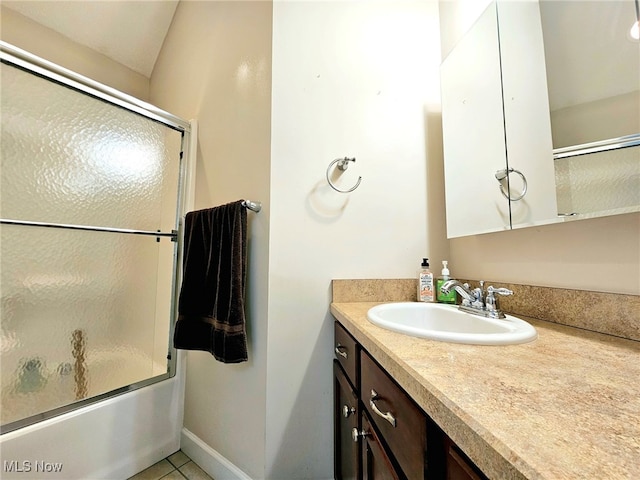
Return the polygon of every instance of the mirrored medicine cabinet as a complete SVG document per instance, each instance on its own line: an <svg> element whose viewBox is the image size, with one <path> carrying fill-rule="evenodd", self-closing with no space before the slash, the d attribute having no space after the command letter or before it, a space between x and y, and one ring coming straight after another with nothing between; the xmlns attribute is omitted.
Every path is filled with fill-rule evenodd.
<svg viewBox="0 0 640 480"><path fill-rule="evenodd" d="M524 2L498 0L491 3L442 63L441 78L447 229L449 238L587 218L640 211L640 43L629 36L629 29L636 18L634 0L576 1L545 0Z"/></svg>

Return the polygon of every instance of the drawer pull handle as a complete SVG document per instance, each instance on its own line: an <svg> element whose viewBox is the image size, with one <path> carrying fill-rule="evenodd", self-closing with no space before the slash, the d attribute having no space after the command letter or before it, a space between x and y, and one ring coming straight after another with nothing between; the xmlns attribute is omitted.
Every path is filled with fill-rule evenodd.
<svg viewBox="0 0 640 480"><path fill-rule="evenodd" d="M343 407L343 415L346 419L347 418L352 414L355 414L356 412L356 408L354 407L350 407L349 405L345 404Z"/></svg>
<svg viewBox="0 0 640 480"><path fill-rule="evenodd" d="M339 344L335 347L335 353L340 356L346 359L348 356L346 351L346 347L343 346Z"/></svg>
<svg viewBox="0 0 640 480"><path fill-rule="evenodd" d="M371 392L371 396L369 404L372 410L378 415L389 422L393 427L396 427L396 420L394 416L389 412L383 413L385 412L380 411L376 404L375 405L375 400L379 398L378 393L372 389Z"/></svg>
<svg viewBox="0 0 640 480"><path fill-rule="evenodd" d="M355 443L357 443L358 442L360 437L364 437L369 436L372 434L364 430L359 431L355 426L352 430L352 438Z"/></svg>

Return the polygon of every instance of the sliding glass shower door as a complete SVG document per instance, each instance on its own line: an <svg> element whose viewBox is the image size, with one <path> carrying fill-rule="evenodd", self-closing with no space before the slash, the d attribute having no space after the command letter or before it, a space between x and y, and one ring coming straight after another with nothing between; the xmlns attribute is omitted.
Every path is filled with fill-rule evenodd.
<svg viewBox="0 0 640 480"><path fill-rule="evenodd" d="M55 414L111 392L118 393L169 375L168 356L173 316L179 211L179 199L184 131L94 95L3 60L1 84L0 228L1 398L0 410L3 432L24 425L48 413Z"/></svg>

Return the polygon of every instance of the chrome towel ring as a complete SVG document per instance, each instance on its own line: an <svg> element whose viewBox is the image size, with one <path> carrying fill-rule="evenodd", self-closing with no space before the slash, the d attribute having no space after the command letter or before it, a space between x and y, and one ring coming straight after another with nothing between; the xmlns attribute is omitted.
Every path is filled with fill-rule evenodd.
<svg viewBox="0 0 640 480"><path fill-rule="evenodd" d="M525 195L527 191L527 182L526 178L523 173L518 170L511 168L498 170L495 174L496 178L500 184L500 188L502 195L506 198L511 201L518 201L522 199ZM523 184L523 189L522 193L518 196L514 198L510 197L509 193L505 192L503 183L502 182L510 173L514 173L518 174L522 178Z"/></svg>
<svg viewBox="0 0 640 480"><path fill-rule="evenodd" d="M349 193L353 191L360 185L362 178L363 177L359 176L357 181L354 186L347 190L342 190L337 187L332 181L330 177L330 172L333 165L337 163L337 168L341 171L347 170L348 166L348 162L355 162L356 158L349 158L345 157L336 159L330 163L327 169L326 174L326 178L331 188L338 192L343 193Z"/></svg>

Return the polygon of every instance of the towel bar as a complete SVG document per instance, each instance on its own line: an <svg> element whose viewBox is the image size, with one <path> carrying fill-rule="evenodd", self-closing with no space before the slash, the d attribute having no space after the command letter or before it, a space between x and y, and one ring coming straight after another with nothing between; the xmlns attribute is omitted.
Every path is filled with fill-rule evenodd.
<svg viewBox="0 0 640 480"><path fill-rule="evenodd" d="M260 202L256 202L249 200L244 199L241 205L255 212L260 212L262 207Z"/></svg>

